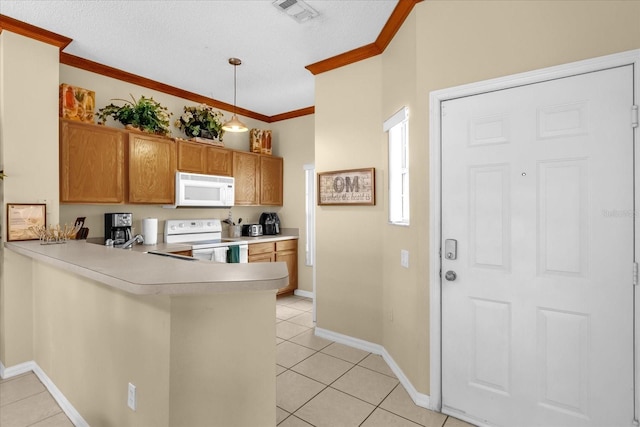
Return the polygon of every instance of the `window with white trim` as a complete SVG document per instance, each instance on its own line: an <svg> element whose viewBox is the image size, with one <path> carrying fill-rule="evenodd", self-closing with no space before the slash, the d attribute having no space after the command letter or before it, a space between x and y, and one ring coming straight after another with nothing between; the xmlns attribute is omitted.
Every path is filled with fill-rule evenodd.
<svg viewBox="0 0 640 427"><path fill-rule="evenodd" d="M408 138L408 108L404 107L385 121L383 127L384 131L388 133L389 165L389 222L392 224L403 225L409 225L410 213L409 184L409 161Z"/></svg>

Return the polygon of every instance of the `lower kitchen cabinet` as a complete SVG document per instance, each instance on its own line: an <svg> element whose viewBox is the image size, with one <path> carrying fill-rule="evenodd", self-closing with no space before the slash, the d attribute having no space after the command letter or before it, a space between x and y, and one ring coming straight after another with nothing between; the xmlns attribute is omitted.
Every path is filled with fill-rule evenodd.
<svg viewBox="0 0 640 427"><path fill-rule="evenodd" d="M288 240L282 240L274 242L250 243L248 248L249 262L286 262L289 276L289 286L279 289L277 293L279 295L288 293L292 293L297 289L298 267L297 239L292 239Z"/></svg>

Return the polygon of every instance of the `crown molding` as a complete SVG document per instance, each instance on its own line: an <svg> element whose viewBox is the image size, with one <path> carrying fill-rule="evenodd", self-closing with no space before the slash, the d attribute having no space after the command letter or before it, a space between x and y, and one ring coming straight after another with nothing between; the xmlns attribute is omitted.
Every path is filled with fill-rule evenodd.
<svg viewBox="0 0 640 427"><path fill-rule="evenodd" d="M308 107L283 113L276 115L270 117L270 121L273 122L281 121L313 114L315 113L315 107L313 106Z"/></svg>
<svg viewBox="0 0 640 427"><path fill-rule="evenodd" d="M15 19L5 15L0 14L0 33L5 30L49 44L56 46L61 50L71 43L72 39L58 34Z"/></svg>
<svg viewBox="0 0 640 427"><path fill-rule="evenodd" d="M399 0L389 19L381 31L375 42L370 44L306 66L305 68L315 75L357 62L383 53L416 4L423 0Z"/></svg>
<svg viewBox="0 0 640 427"><path fill-rule="evenodd" d="M223 102L188 91L115 68L66 53L61 52L60 57L60 63L78 68L108 77L140 86L178 97L190 100L199 103L205 103L213 107L232 112L234 111L234 105ZM236 114L269 123L272 119L268 116L251 111L237 106L235 109Z"/></svg>

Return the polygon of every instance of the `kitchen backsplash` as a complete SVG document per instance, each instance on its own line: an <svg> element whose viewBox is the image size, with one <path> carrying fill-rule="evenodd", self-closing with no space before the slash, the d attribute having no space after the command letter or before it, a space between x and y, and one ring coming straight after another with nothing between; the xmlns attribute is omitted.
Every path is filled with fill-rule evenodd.
<svg viewBox="0 0 640 427"><path fill-rule="evenodd" d="M280 207L268 206L259 206L255 207L239 206L231 208L191 208L167 209L154 205L76 205L60 204L60 224L74 224L76 217L86 217L84 226L89 228L89 238L103 237L104 231L104 213L111 212L129 212L133 214L133 233L142 233L142 218L158 218L159 243L163 241L162 236L164 232L165 220L170 219L191 219L214 218L222 220L227 219L230 211L235 223L241 218L243 224L258 223L261 212L279 212ZM286 227L286 219L280 216L281 223ZM226 232L226 224L223 224L223 232Z"/></svg>

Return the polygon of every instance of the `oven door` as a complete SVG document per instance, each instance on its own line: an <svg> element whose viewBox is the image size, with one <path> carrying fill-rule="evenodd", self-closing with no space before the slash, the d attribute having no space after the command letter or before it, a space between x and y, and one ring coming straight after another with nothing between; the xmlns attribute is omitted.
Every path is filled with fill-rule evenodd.
<svg viewBox="0 0 640 427"><path fill-rule="evenodd" d="M221 246L209 248L195 249L192 250L193 257L197 259L204 260L208 260L218 262L227 263L227 255L230 246L237 246L239 250L239 263L248 263L248 245L244 244L239 245L235 245Z"/></svg>

